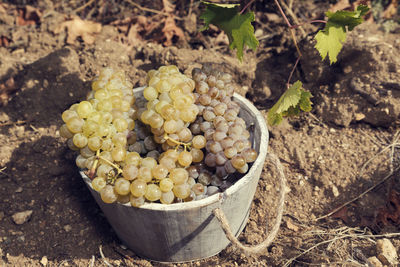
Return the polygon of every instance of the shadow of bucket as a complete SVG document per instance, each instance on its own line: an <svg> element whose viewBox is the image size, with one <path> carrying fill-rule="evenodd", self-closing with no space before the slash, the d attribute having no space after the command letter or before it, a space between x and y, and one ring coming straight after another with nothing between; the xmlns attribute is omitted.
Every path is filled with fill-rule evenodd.
<svg viewBox="0 0 400 267"><path fill-rule="evenodd" d="M258 153L258 157L246 174L224 192L213 195L201 200L183 203L178 203L166 205L157 203L145 204L138 209L127 204L121 204L117 203L107 204L102 201L98 192L92 189L90 178L81 172L82 177L109 222L122 242L138 255L151 260L162 262L184 262L202 259L216 255L230 244L218 221L211 212L217 208L221 208L228 220L233 233L237 236L241 233L247 223L251 205L263 167L267 152L268 144L268 131L264 118L251 102L235 93L234 98L241 106L240 116L246 121L247 125L254 125L253 141L254 147ZM138 97L142 92L143 88L137 88L133 90Z"/></svg>

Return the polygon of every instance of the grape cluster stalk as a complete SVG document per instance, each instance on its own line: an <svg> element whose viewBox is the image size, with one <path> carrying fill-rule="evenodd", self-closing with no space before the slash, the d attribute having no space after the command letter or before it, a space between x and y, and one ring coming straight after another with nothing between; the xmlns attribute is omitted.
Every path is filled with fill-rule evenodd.
<svg viewBox="0 0 400 267"><path fill-rule="evenodd" d="M252 147L245 121L239 117L240 107L233 99L234 87L230 74L219 73L205 68L193 70L193 79L181 73L176 66L171 65L148 71L146 86L143 91L143 96L136 99L133 93L132 86L123 72L106 67L92 83L92 89L85 100L73 105L61 114L64 123L59 130L61 136L67 139L67 144L70 149L80 152L76 159L76 165L81 169L85 170L91 181L92 188L98 192L105 203L129 203L136 208L151 201L166 204L198 200L224 190L233 184L228 177L235 172L246 173L251 163L257 158L257 153Z"/></svg>

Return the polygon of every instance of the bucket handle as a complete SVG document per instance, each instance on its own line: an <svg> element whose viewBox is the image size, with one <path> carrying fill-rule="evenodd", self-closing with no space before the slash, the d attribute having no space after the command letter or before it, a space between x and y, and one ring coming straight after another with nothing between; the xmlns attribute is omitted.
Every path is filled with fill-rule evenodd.
<svg viewBox="0 0 400 267"><path fill-rule="evenodd" d="M268 153L267 157L272 161L277 170L280 181L280 188L279 201L278 205L276 222L273 226L271 231L265 240L259 244L251 246L242 244L235 236L232 232L227 219L224 213L221 208L217 208L213 210L214 216L219 220L221 227L225 233L226 236L229 241L244 252L248 254L257 254L259 253L270 245L276 236L279 230L282 219L283 214L285 197L286 189L286 180L282 165L279 159L276 155L272 153Z"/></svg>

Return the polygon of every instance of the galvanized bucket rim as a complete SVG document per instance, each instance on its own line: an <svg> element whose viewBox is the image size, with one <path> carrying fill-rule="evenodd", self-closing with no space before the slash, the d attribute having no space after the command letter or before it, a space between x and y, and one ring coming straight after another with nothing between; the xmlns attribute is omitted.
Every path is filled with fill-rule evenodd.
<svg viewBox="0 0 400 267"><path fill-rule="evenodd" d="M189 202L168 204L156 203L146 203L139 207L133 207L128 203L124 204L118 203L117 204L132 208L163 211L176 211L189 210L203 206L207 206L217 202L223 201L225 197L233 194L248 183L249 183L253 176L257 166L264 163L266 157L268 144L268 130L264 118L260 112L250 101L238 94L234 92L234 98L244 103L246 108L250 110L254 114L256 114L256 120L261 130L259 155L256 160L248 171L248 173L242 177L226 190L203 199ZM83 179L88 186L93 189L91 183L91 181L81 170L80 173ZM135 94L139 93L146 87L140 87L133 89Z"/></svg>

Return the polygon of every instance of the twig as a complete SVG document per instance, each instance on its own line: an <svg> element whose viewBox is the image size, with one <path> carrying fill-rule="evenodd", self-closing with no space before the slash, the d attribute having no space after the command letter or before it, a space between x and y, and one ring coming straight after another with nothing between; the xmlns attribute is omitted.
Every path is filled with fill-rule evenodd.
<svg viewBox="0 0 400 267"><path fill-rule="evenodd" d="M353 236L351 235L345 235L343 236L337 236L332 239L324 241L321 242L316 244L308 249L297 255L293 257L287 261L286 262L283 266L284 267L286 267L290 265L293 261L302 256L306 254L316 248L324 244L330 243L342 239Z"/></svg>
<svg viewBox="0 0 400 267"><path fill-rule="evenodd" d="M394 172L391 172L375 185L369 188L356 197L339 206L339 207L335 209L329 213L320 217L316 219L315 220L315 221L319 221L320 220L328 217L339 211L339 210L353 202L359 199L374 189L378 186L383 183L389 178L393 175ZM399 167L394 170L395 171L396 171L400 169L400 167Z"/></svg>
<svg viewBox="0 0 400 267"><path fill-rule="evenodd" d="M167 13L166 12L157 10L144 7L136 3L131 0L123 0L143 11L149 12L152 13L159 14L163 15L168 16L172 15L173 18L177 20L183 20L183 18L178 17L174 15Z"/></svg>
<svg viewBox="0 0 400 267"><path fill-rule="evenodd" d="M21 125L26 123L26 121L20 120L15 121L17 122L9 121L1 123L0 122L0 127L12 125Z"/></svg>
<svg viewBox="0 0 400 267"><path fill-rule="evenodd" d="M299 22L296 15L294 13L291 8L288 7L284 1L280 1L282 5L286 10L292 18L296 25L300 24L299 23ZM306 34L305 30L302 28L300 28L300 30L302 34L302 36L305 36ZM292 27L293 29L293 26Z"/></svg>
<svg viewBox="0 0 400 267"><path fill-rule="evenodd" d="M87 7L90 6L94 1L95 3L95 0L91 0L89 1L83 5L79 7L74 10L72 11L76 13L77 13L83 10Z"/></svg>
<svg viewBox="0 0 400 267"><path fill-rule="evenodd" d="M400 237L400 233L392 233L376 235L370 234L365 234L365 230L363 231L357 228L342 227L338 229L337 229L332 233L322 232L321 234L320 231L311 234L316 235L332 235L336 236L332 239L326 240L319 243L318 243L292 258L287 261L283 266L289 266L293 261L297 261L297 257L298 258L306 254L316 248L324 244L331 243L335 242L335 241L347 238L354 238L365 239L373 243L377 243L375 241L370 238L374 238L374 239L383 237L388 238ZM359 233L351 233L351 231L355 231Z"/></svg>
<svg viewBox="0 0 400 267"><path fill-rule="evenodd" d="M244 12L255 0L250 0L243 8L240 12L239 14L243 14Z"/></svg>
<svg viewBox="0 0 400 267"><path fill-rule="evenodd" d="M290 81L297 66L300 60L301 56L298 56L298 57L295 63L293 68L292 69L287 82L287 88L291 87L290 86Z"/></svg>
<svg viewBox="0 0 400 267"><path fill-rule="evenodd" d="M195 0L190 0L189 9L187 17L190 18L192 12L193 2Z"/></svg>
<svg viewBox="0 0 400 267"><path fill-rule="evenodd" d="M102 258L104 262L108 267L112 267L112 266L106 259L102 251L102 245L100 245L99 248L100 255Z"/></svg>

